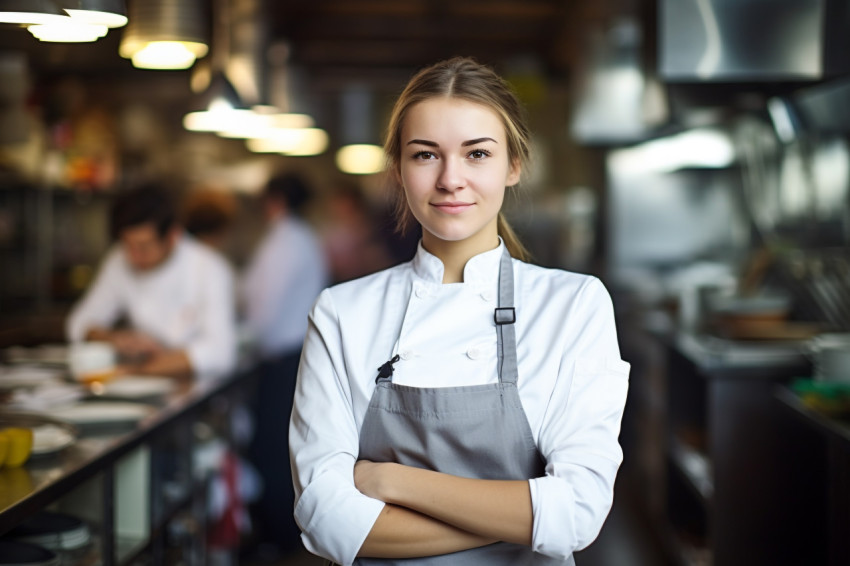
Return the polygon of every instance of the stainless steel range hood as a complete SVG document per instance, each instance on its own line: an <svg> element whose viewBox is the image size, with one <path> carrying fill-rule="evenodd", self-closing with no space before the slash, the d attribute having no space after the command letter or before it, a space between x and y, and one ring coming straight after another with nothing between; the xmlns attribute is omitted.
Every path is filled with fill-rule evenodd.
<svg viewBox="0 0 850 566"><path fill-rule="evenodd" d="M843 0L661 0L659 4L658 23L659 40L658 71L661 78L669 82L701 82L815 81L850 71L850 3Z"/></svg>

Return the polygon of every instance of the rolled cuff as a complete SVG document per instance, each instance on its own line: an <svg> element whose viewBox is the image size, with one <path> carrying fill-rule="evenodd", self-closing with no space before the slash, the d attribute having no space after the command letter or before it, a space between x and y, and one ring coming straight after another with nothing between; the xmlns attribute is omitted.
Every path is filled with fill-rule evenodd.
<svg viewBox="0 0 850 566"><path fill-rule="evenodd" d="M587 482L588 478L580 478L578 473L569 478L549 475L529 480L533 514L532 551L565 561L572 553L588 546L596 539L611 508L613 494L604 488L600 490L599 476ZM607 470L611 478L616 474L617 464L603 457L599 457L597 461L593 463L597 470ZM587 491L591 492L590 496L577 497L573 484L583 493Z"/></svg>
<svg viewBox="0 0 850 566"><path fill-rule="evenodd" d="M295 507L295 520L302 532L302 540L306 548L313 553L332 560L344 566L352 565L362 545L382 510L385 503L362 494L353 487L350 479L347 481L334 472L328 471L313 480L302 493Z"/></svg>

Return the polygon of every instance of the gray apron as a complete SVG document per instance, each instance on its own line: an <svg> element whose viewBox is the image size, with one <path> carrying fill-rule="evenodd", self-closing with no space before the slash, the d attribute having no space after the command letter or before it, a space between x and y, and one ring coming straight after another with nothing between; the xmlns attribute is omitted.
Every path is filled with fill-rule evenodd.
<svg viewBox="0 0 850 566"><path fill-rule="evenodd" d="M510 254L505 250L501 259L499 275L499 307L495 312L498 343L499 382L493 384L439 388L421 388L399 385L392 382L392 360L382 367L361 429L359 458L379 462L393 462L470 478L508 480L526 480L544 475L545 464L535 445L531 429L521 404L517 386L517 361L513 301L513 272ZM444 555L410 559L388 559L360 558L355 561L356 565L509 565L573 565L573 558L563 561L539 554L522 545L501 542L482 547Z"/></svg>

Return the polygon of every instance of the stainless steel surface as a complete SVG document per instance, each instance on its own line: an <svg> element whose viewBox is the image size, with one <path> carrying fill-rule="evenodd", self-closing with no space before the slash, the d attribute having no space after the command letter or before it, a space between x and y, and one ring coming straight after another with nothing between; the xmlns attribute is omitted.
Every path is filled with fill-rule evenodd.
<svg viewBox="0 0 850 566"><path fill-rule="evenodd" d="M824 0L663 0L660 4L659 32L660 40L659 72L663 77L674 80L730 81L802 80L823 78L829 70L830 59L827 50L835 47L827 34L826 15L836 2Z"/></svg>

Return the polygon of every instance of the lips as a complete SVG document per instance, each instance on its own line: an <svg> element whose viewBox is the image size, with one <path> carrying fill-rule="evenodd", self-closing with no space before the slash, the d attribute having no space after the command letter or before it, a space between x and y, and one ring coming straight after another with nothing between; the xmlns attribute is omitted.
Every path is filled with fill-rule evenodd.
<svg viewBox="0 0 850 566"><path fill-rule="evenodd" d="M432 206L443 212L450 214L458 214L467 210L474 206L474 203L462 202L441 202L437 203L431 203Z"/></svg>

